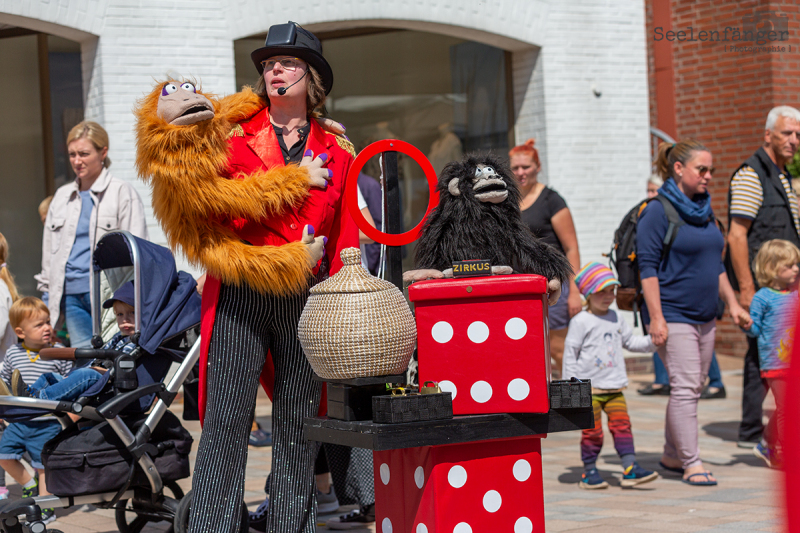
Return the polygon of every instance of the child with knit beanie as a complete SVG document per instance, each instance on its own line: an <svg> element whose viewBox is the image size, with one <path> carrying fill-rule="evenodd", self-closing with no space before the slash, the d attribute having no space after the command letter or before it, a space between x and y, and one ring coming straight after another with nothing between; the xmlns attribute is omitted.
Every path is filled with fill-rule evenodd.
<svg viewBox="0 0 800 533"><path fill-rule="evenodd" d="M630 326L615 311L608 309L615 299L615 289L620 283L609 268L597 262L591 262L583 267L576 276L575 282L586 301L586 308L572 318L565 342L562 375L565 379L575 378L591 380L595 428L582 430L581 449L584 471L579 487L583 489L605 489L609 484L601 477L596 467L596 461L603 444L603 435L601 411L605 411L608 418L608 428L614 438L614 444L623 466L622 487L630 487L655 480L659 473L645 470L636 463L631 425L623 392L628 384L622 347L634 352L655 351L650 336L634 336Z"/></svg>

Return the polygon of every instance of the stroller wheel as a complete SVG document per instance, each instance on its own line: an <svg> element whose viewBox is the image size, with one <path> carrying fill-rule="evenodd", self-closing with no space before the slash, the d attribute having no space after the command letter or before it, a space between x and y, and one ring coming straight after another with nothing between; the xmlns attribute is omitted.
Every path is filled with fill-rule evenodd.
<svg viewBox="0 0 800 533"><path fill-rule="evenodd" d="M157 512L150 509L137 509L135 503L124 500L117 503L115 510L115 515L116 523L120 533L140 533L144 527L151 523L156 523L165 521L169 523L171 520L170 514L165 508L163 511ZM184 493L180 486L174 481L164 483L164 495L178 501L182 500ZM173 528L171 525L166 531L169 533L173 533Z"/></svg>
<svg viewBox="0 0 800 533"><path fill-rule="evenodd" d="M181 500L176 511L173 526L174 524L174 533L187 533L188 530L191 502L193 494L191 489ZM249 530L249 516L247 508L243 502L242 507L242 515L239 529L240 533L247 533Z"/></svg>

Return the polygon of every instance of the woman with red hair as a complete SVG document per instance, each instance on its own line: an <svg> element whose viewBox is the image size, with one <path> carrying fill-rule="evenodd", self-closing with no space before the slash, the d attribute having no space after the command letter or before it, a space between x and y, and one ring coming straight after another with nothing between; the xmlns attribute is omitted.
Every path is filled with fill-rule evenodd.
<svg viewBox="0 0 800 533"><path fill-rule="evenodd" d="M573 219L565 201L557 192L537 180L541 165L538 152L534 145L534 139L529 139L526 143L514 147L509 152L511 168L518 181L521 195L520 206L522 218L536 237L553 246L565 254L575 273L580 270L580 257ZM561 371L565 340L570 319L581 310L581 297L572 277L568 284L563 284L561 297L555 305L549 308L550 334L551 343L550 350L551 356L555 362L555 368Z"/></svg>

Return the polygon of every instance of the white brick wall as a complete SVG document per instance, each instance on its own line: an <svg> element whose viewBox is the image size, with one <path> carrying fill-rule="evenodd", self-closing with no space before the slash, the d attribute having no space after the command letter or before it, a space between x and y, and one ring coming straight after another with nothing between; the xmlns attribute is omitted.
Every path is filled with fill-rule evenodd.
<svg viewBox="0 0 800 533"><path fill-rule="evenodd" d="M139 0L0 0L0 22L39 30L82 42L86 116L103 124L110 133L114 174L135 184L148 205L149 193L133 172L134 146L132 107L152 87L152 78L162 78L168 72L197 77L207 89L224 94L235 90L232 40L265 32L271 24L293 20L316 31L371 26L394 27L436 32L491 44L513 51L515 130L518 143L535 136L544 164L543 178L566 198L575 218L583 260L597 260L608 247L613 230L628 207L643 196L644 182L649 173L647 76L643 3L638 1L586 0L551 2L540 0L414 0L390 3L385 0L341 0L337 2L258 0ZM164 240L151 215L150 235L159 243ZM601 99L592 95L592 84L603 90Z"/></svg>

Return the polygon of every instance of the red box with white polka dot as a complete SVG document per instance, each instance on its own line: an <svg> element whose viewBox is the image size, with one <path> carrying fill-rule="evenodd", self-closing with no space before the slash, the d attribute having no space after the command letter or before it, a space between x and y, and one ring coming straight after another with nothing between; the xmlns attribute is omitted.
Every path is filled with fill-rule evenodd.
<svg viewBox="0 0 800 533"><path fill-rule="evenodd" d="M376 506L376 533L483 533L488 532L541 533L545 532L540 438L526 437L459 444L374 452L374 467Z"/></svg>
<svg viewBox="0 0 800 533"><path fill-rule="evenodd" d="M441 389L452 393L454 415L500 413L547 413L549 409L549 392L550 369L547 291L546 278L536 275L518 274L467 279L430 280L412 284L409 288L409 298L414 303L418 338L419 382L438 381Z"/></svg>

